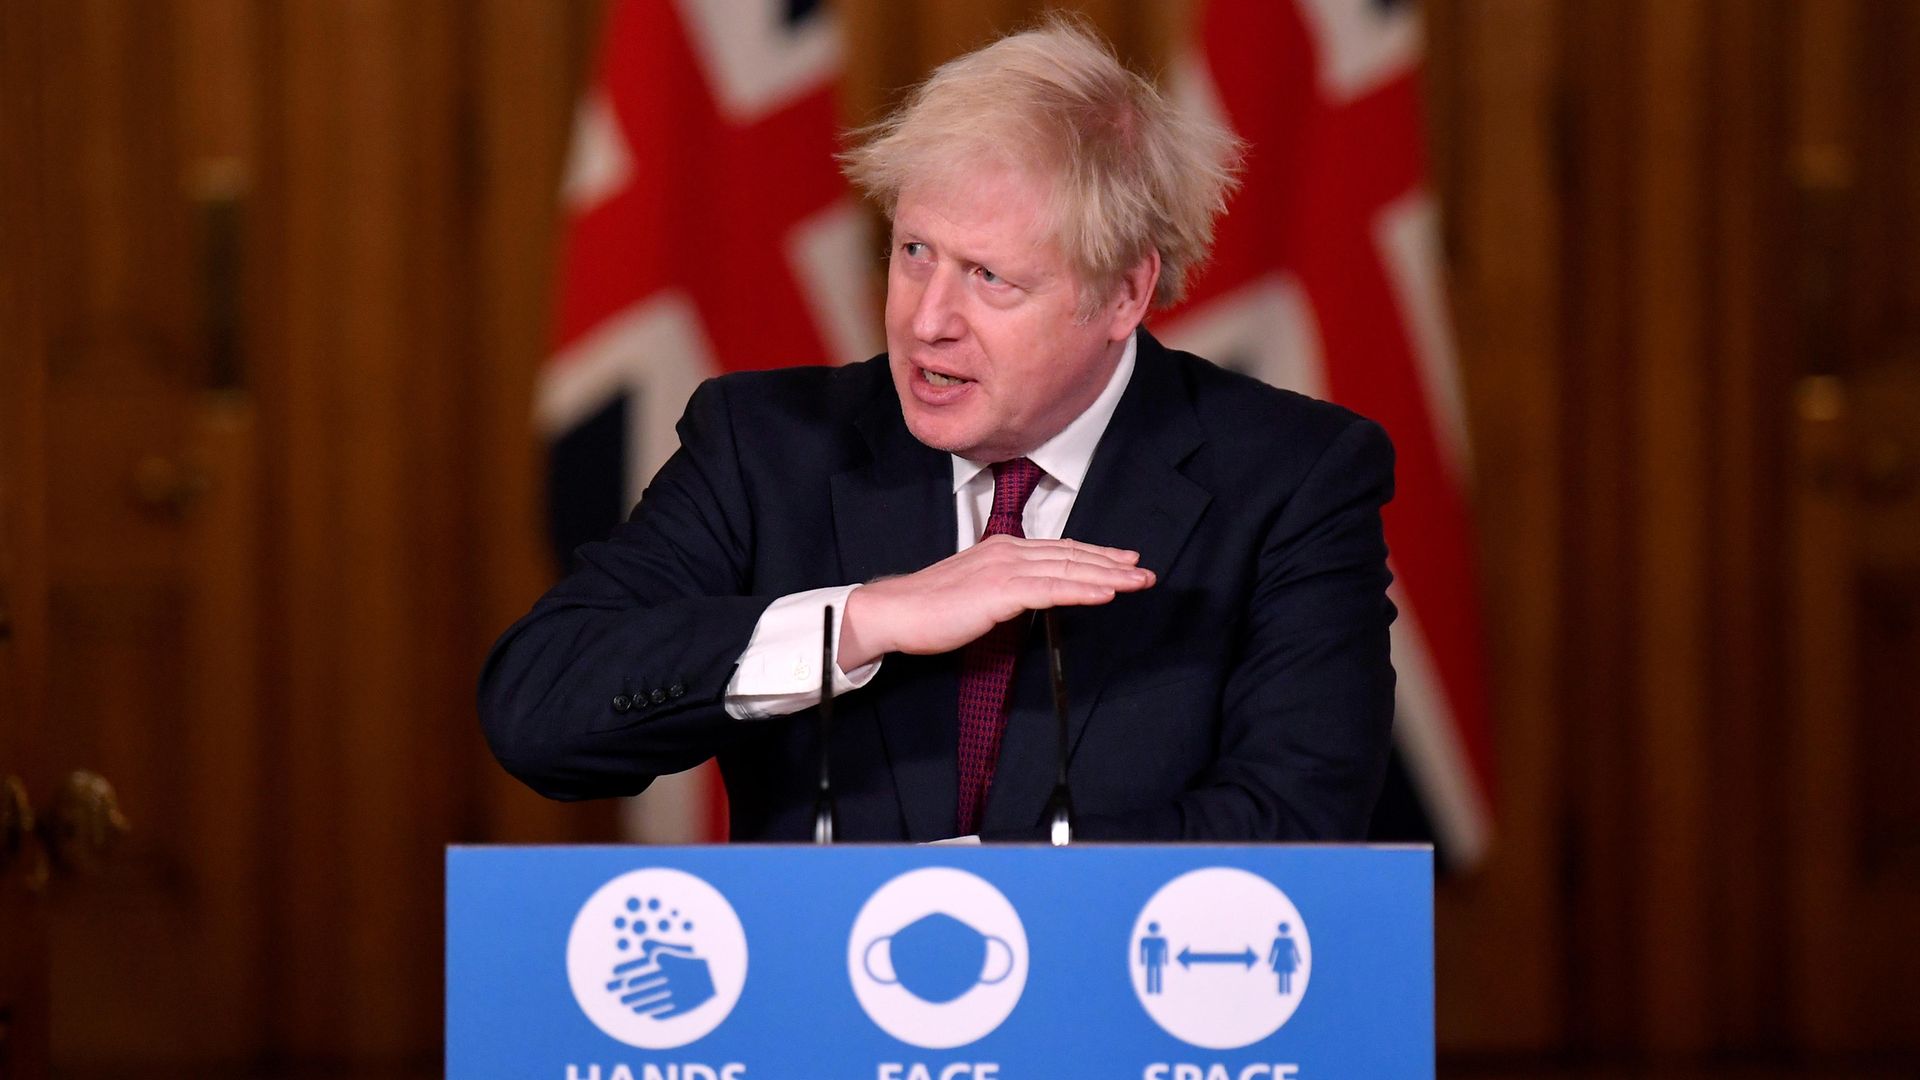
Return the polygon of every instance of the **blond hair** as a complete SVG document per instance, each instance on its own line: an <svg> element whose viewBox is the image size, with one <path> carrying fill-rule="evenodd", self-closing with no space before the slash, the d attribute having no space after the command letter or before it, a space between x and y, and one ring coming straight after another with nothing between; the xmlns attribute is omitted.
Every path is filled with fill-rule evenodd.
<svg viewBox="0 0 1920 1080"><path fill-rule="evenodd" d="M1012 35L942 65L889 116L852 134L857 144L839 156L846 175L892 218L902 189L912 184L950 182L975 173L984 161L1011 167L1052 184L1047 229L1084 285L1081 313L1088 317L1113 293L1124 273L1153 251L1162 265L1152 301L1162 308L1180 299L1190 272L1204 260L1212 242L1213 225L1236 181L1244 144L1217 122L1176 106L1148 80L1122 67L1109 47L1078 19L1054 14L1034 29Z"/></svg>

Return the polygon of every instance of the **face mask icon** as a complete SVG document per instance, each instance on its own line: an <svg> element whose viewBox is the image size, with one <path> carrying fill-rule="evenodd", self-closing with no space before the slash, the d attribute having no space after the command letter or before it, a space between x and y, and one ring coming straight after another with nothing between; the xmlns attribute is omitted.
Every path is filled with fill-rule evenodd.
<svg viewBox="0 0 1920 1080"><path fill-rule="evenodd" d="M1005 940L979 932L968 924L942 912L932 912L886 936L875 938L866 946L862 957L867 976L886 986L897 984L928 1003L942 1004L955 999L977 985L994 985L1007 978L1014 968L1014 953Z"/></svg>

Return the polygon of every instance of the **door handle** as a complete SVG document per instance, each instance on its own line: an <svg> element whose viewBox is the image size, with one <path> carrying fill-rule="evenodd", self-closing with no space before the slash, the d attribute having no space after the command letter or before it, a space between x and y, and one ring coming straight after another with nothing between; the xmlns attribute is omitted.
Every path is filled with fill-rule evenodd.
<svg viewBox="0 0 1920 1080"><path fill-rule="evenodd" d="M44 891L53 868L90 874L101 869L131 830L131 824L120 809L114 788L103 776L79 769L65 777L46 813L36 815L24 782L15 775L0 776L0 876L10 871L16 862L26 859L25 883L31 893Z"/></svg>
<svg viewBox="0 0 1920 1080"><path fill-rule="evenodd" d="M104 777L90 771L76 770L65 777L38 829L41 840L55 865L62 869L92 873L101 869L131 829L131 824L121 811L114 788Z"/></svg>

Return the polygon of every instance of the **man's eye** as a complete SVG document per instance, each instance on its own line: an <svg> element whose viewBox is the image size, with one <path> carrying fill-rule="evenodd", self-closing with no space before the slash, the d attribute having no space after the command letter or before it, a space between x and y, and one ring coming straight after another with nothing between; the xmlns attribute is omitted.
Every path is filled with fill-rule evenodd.
<svg viewBox="0 0 1920 1080"><path fill-rule="evenodd" d="M917 258L924 254L926 246L923 242L909 241L902 244L902 252L907 256L911 258Z"/></svg>
<svg viewBox="0 0 1920 1080"><path fill-rule="evenodd" d="M982 280L988 284L993 285L998 285L1003 283L1003 279L998 275L989 269L983 266L978 268L978 272Z"/></svg>

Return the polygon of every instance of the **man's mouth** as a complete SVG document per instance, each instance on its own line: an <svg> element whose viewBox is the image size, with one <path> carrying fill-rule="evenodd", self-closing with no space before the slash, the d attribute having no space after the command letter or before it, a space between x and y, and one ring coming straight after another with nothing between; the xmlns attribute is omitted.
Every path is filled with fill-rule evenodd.
<svg viewBox="0 0 1920 1080"><path fill-rule="evenodd" d="M921 368L922 374L925 381L932 385L942 387L962 385L972 380L969 380L936 372L929 369Z"/></svg>

